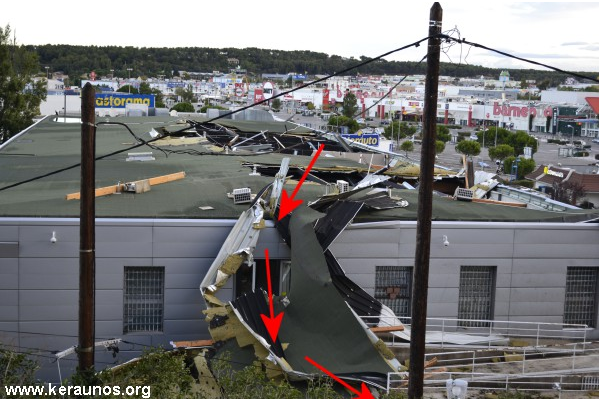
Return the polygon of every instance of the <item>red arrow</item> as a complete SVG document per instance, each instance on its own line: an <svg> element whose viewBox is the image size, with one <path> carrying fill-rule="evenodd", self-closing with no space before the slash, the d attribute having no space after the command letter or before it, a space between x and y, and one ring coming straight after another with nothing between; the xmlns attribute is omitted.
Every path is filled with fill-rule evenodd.
<svg viewBox="0 0 599 399"><path fill-rule="evenodd" d="M301 186L307 177L310 171L320 154L324 148L324 144L320 144L319 148L311 161L309 165L303 174L299 182L292 193L291 197L288 196L287 192L283 189L280 204L278 220L280 220L300 205L304 200L295 200L294 198L299 190Z"/></svg>
<svg viewBox="0 0 599 399"><path fill-rule="evenodd" d="M268 290L268 294L270 309L270 318L266 315L262 314L260 315L272 339L273 343L277 340L279 330L283 315L283 312L279 313L275 318L274 314L274 310L271 277L270 266L268 249L265 249L266 268L267 276Z"/></svg>
<svg viewBox="0 0 599 399"><path fill-rule="evenodd" d="M329 376L334 380L349 390L357 395L359 395L353 399L374 399L368 388L363 381L361 387L361 392L354 388L338 377L333 374L322 366L307 356L305 356L305 360L307 361L320 370Z"/></svg>

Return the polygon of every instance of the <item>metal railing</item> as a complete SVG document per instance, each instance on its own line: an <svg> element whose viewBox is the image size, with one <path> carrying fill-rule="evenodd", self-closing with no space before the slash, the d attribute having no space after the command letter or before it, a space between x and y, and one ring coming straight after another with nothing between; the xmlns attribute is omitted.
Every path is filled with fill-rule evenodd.
<svg viewBox="0 0 599 399"><path fill-rule="evenodd" d="M518 346L524 346L537 347L563 341L580 344L584 346L587 342L587 333L590 329L587 325L579 324L550 323L492 320L459 319L453 318L427 318L427 345L437 345L442 348L457 345L465 345L467 340L460 340L460 337L480 337L479 342L486 342L485 346L489 348L496 346L510 346L509 341L513 338L522 341ZM405 323L411 319L403 317L368 316L362 316L362 320L369 326L395 326L402 323L405 329L405 333L409 335L410 324ZM399 339L399 334L388 334L386 338L392 346L407 341ZM484 327L463 327L459 324L469 324L484 325Z"/></svg>

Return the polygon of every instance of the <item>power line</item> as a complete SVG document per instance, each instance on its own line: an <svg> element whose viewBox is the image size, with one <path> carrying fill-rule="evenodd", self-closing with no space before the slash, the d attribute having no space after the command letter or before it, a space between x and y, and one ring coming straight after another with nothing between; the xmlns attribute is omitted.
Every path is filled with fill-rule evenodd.
<svg viewBox="0 0 599 399"><path fill-rule="evenodd" d="M454 41L458 43L465 44L497 53L506 56L506 57L516 59L528 63L550 69L554 71L580 78L590 80L599 83L598 79L588 76L583 75L578 73L564 70L553 66L529 59L510 54L503 51L492 48L478 43L467 41L465 38L461 39L456 39L447 35L443 34L442 37L448 41Z"/></svg>

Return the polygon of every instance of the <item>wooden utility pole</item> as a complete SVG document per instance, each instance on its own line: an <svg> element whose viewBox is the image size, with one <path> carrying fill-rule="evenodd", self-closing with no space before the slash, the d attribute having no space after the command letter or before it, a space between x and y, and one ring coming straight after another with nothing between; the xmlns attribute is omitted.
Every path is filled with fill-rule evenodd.
<svg viewBox="0 0 599 399"><path fill-rule="evenodd" d="M424 364L427 306L431 233L432 207L432 194L433 190L436 132L436 128L439 68L442 19L442 9L439 3L435 2L431 8L430 14L428 48L423 119L423 136L421 150L418 205L415 259L411 306L412 310L408 399L418 399L423 398Z"/></svg>
<svg viewBox="0 0 599 399"><path fill-rule="evenodd" d="M83 372L90 371L94 368L95 318L95 146L95 90L91 84L87 82L82 91L82 97L81 114L82 118L81 131L81 191L80 214L80 247L79 310L79 341L78 348L79 370Z"/></svg>

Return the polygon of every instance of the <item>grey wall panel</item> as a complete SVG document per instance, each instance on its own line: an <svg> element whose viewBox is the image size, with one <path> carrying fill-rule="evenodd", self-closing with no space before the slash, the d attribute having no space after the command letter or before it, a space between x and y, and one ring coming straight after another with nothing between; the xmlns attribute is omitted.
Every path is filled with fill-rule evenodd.
<svg viewBox="0 0 599 399"><path fill-rule="evenodd" d="M332 252L337 256L341 258L347 257L358 258L365 258L369 259L378 258L394 258L399 257L399 249L397 245L374 242L372 242L367 245L363 245L350 243L337 243L333 249L332 247Z"/></svg>
<svg viewBox="0 0 599 399"><path fill-rule="evenodd" d="M599 249L595 244L595 246L579 244L562 245L556 244L528 244L528 245L520 243L514 246L514 256L518 258L538 258L540 253L543 253L543 258L566 259L572 258L572 254L576 253L576 257L582 259L586 258L595 259L599 257Z"/></svg>
<svg viewBox="0 0 599 399"><path fill-rule="evenodd" d="M566 227L568 225L559 225L554 229L547 227L541 227L534 229L515 229L515 244L523 245L587 245L592 245L596 244L596 233L591 230L574 229Z"/></svg>
<svg viewBox="0 0 599 399"><path fill-rule="evenodd" d="M496 319L505 319L509 316L510 304L509 302L503 301L496 301L494 304L494 311L493 318Z"/></svg>
<svg viewBox="0 0 599 399"><path fill-rule="evenodd" d="M228 226L216 227L204 227L200 225L186 228L184 227L177 227L155 226L153 229L153 240L156 242L170 242L191 243L193 244L200 243L223 244L232 228Z"/></svg>
<svg viewBox="0 0 599 399"><path fill-rule="evenodd" d="M42 340L45 337L51 337L55 336L64 337L71 337L76 339L78 336L78 322L75 320L66 321L57 319L49 321L45 320L36 320L32 321L22 320L19 323L19 328L22 333L22 337L31 335L33 337L37 337Z"/></svg>
<svg viewBox="0 0 599 399"><path fill-rule="evenodd" d="M5 322L18 321L19 311L18 290L0 290L0 322Z"/></svg>
<svg viewBox="0 0 599 399"><path fill-rule="evenodd" d="M495 291L495 298L494 298L496 302L509 302L511 298L511 288L501 288L497 287Z"/></svg>
<svg viewBox="0 0 599 399"><path fill-rule="evenodd" d="M17 258L19 255L19 244L18 242L14 242L0 241L0 258Z"/></svg>
<svg viewBox="0 0 599 399"><path fill-rule="evenodd" d="M0 225L0 241L7 242L18 242L19 240L19 226L15 225Z"/></svg>
<svg viewBox="0 0 599 399"><path fill-rule="evenodd" d="M79 259L75 258L49 258L45 259L29 258L21 258L19 269L19 283L21 289L30 290L59 290L78 289L79 283Z"/></svg>
<svg viewBox="0 0 599 399"><path fill-rule="evenodd" d="M79 242L72 241L66 242L60 240L55 243L50 243L50 236L48 236L47 240L39 242L25 241L20 241L20 257L54 258L78 258L79 254Z"/></svg>
<svg viewBox="0 0 599 399"><path fill-rule="evenodd" d="M174 290L170 290L165 290L164 297L165 304L169 303L168 304L172 306L195 304L197 304L198 308L198 312L201 311L204 300L199 289L178 289Z"/></svg>
<svg viewBox="0 0 599 399"><path fill-rule="evenodd" d="M115 225L100 225L96 224L96 242L101 243L129 243L133 245L144 243L152 242L154 230L151 226L137 226Z"/></svg>
<svg viewBox="0 0 599 399"><path fill-rule="evenodd" d="M456 286L456 288L442 288L430 289L428 296L428 301L434 302L438 302L457 303L459 294L459 290Z"/></svg>
<svg viewBox="0 0 599 399"><path fill-rule="evenodd" d="M536 273L514 273L512 280L512 288L534 288L545 289L548 287L565 287L566 281L566 277L565 272L560 274L556 273L544 273L540 274Z"/></svg>
<svg viewBox="0 0 599 399"><path fill-rule="evenodd" d="M69 321L78 319L78 290L20 290L19 294L20 312L20 321Z"/></svg>
<svg viewBox="0 0 599 399"><path fill-rule="evenodd" d="M375 233L377 242L384 243L399 244L401 235L399 227L395 229L383 229L379 230L365 229L347 229L336 239L334 244L356 244L371 243Z"/></svg>
<svg viewBox="0 0 599 399"><path fill-rule="evenodd" d="M96 320L122 320L123 314L123 290L96 290Z"/></svg>
<svg viewBox="0 0 599 399"><path fill-rule="evenodd" d="M512 303L510 307L510 317L515 316L529 316L529 321L533 321L538 322L544 316L553 316L560 317L560 322L563 322L563 311L564 305L562 301L554 300L553 301L541 302Z"/></svg>
<svg viewBox="0 0 599 399"><path fill-rule="evenodd" d="M333 252L338 261L346 274L350 274L375 273L376 266L399 266L397 259L392 258L382 259L366 259L362 258L358 259L343 257L344 258L339 257Z"/></svg>
<svg viewBox="0 0 599 399"><path fill-rule="evenodd" d="M99 340L114 338L120 338L129 340L128 336L129 337L136 334L131 334L123 335L123 330L122 309L120 313L115 311L115 317L111 320L97 320L95 324L95 329L96 339Z"/></svg>
<svg viewBox="0 0 599 399"><path fill-rule="evenodd" d="M511 301L514 302L514 306L523 305L536 302L544 303L549 302L564 301L565 297L565 286L560 287L546 287L541 289L531 288L512 288L511 293ZM558 311L563 311L563 308Z"/></svg>
<svg viewBox="0 0 599 399"><path fill-rule="evenodd" d="M434 302L429 300L427 304L427 317L448 318L454 317L453 318L457 317L458 309L457 302L450 302L452 303L444 302Z"/></svg>
<svg viewBox="0 0 599 399"><path fill-rule="evenodd" d="M96 255L99 257L111 257L116 258L125 257L129 258L138 257L151 257L153 252L153 245L151 241L147 242L103 242L97 241L96 248Z"/></svg>
<svg viewBox="0 0 599 399"><path fill-rule="evenodd" d="M437 273L433 270L429 272L429 288L459 287L459 271L455 273L445 274Z"/></svg>
<svg viewBox="0 0 599 399"><path fill-rule="evenodd" d="M80 231L78 225L67 225L61 222L57 222L55 225L51 224L46 224L32 225L22 224L19 228L19 242L50 242L53 230L56 234L58 242L73 242L78 243L80 239Z"/></svg>
<svg viewBox="0 0 599 399"><path fill-rule="evenodd" d="M215 258L223 243L209 241L207 242L199 242L195 243L183 242L154 242L153 251L154 257L165 258Z"/></svg>
<svg viewBox="0 0 599 399"><path fill-rule="evenodd" d="M165 270L165 289L199 289L200 284L203 278L205 273L181 274L176 273L172 272L168 266Z"/></svg>
<svg viewBox="0 0 599 399"><path fill-rule="evenodd" d="M191 320L165 320L164 325L164 333L167 335L178 334L189 335L200 334L204 334L207 330L207 325L205 321L197 319Z"/></svg>
<svg viewBox="0 0 599 399"><path fill-rule="evenodd" d="M0 258L0 290L18 289L18 258Z"/></svg>
<svg viewBox="0 0 599 399"><path fill-rule="evenodd" d="M204 320L206 316L202 312L206 307L202 304L193 303L185 304L178 304L174 305L169 303L165 305L164 314L165 320Z"/></svg>

